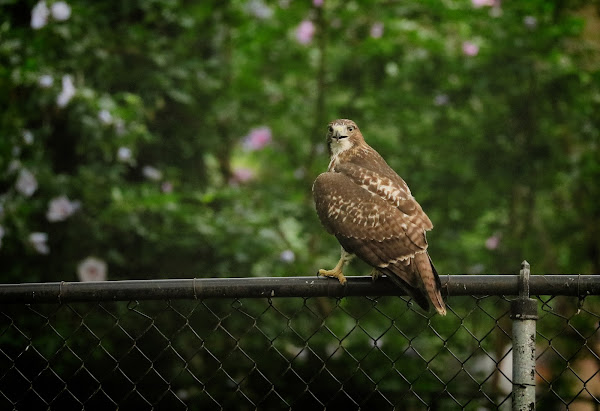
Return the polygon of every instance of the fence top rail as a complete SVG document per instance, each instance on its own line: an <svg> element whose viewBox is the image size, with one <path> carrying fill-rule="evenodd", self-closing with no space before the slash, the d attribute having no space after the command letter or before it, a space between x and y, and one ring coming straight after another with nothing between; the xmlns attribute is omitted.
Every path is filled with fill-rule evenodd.
<svg viewBox="0 0 600 411"><path fill-rule="evenodd" d="M116 301L182 299L231 298L318 297L373 296L407 295L384 276L375 282L369 277L360 276L348 277L348 283L344 287L335 279L312 277L302 277L205 278L183 279L106 281L102 282L56 282L42 283L0 284L0 303L58 303L92 301ZM445 275L440 277L443 296L462 296L469 295L480 296L495 295L514 296L519 294L519 275ZM560 295L575 296L600 295L600 275L534 275L529 278L530 295Z"/></svg>

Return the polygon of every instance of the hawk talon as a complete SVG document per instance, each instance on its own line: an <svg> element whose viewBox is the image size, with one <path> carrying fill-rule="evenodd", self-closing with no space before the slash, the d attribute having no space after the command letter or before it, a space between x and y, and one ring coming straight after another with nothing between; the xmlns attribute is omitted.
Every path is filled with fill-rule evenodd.
<svg viewBox="0 0 600 411"><path fill-rule="evenodd" d="M339 279L338 280L342 285L346 285L347 281L341 270L336 270L336 268L335 268L331 270L320 269L317 274L318 276L322 276Z"/></svg>
<svg viewBox="0 0 600 411"><path fill-rule="evenodd" d="M341 254L340 259L334 268L330 270L320 269L317 275L320 276L324 276L328 277L337 278L342 285L346 285L347 281L343 273L343 269L346 264L353 258L353 254L349 253L342 247L341 250Z"/></svg>
<svg viewBox="0 0 600 411"><path fill-rule="evenodd" d="M375 268L373 268L370 274L370 275L372 278L372 282L374 282L376 281L383 276L382 272Z"/></svg>

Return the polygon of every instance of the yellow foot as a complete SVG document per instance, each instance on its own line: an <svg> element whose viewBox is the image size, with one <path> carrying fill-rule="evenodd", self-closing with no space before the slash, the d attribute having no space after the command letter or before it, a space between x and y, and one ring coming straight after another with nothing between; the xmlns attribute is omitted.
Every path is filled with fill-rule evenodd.
<svg viewBox="0 0 600 411"><path fill-rule="evenodd" d="M333 269L331 270L320 269L318 272L319 277L320 276L324 276L328 277L337 278L342 285L345 285L347 281L341 270L337 269L336 270L337 267Z"/></svg>
<svg viewBox="0 0 600 411"><path fill-rule="evenodd" d="M372 281L375 281L379 279L383 275L378 269L374 268L373 268L370 274L371 278L372 276Z"/></svg>

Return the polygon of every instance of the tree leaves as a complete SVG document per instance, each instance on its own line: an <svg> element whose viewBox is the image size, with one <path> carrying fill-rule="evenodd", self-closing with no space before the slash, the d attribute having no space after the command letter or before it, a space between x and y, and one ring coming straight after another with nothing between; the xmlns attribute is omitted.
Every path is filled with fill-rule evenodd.
<svg viewBox="0 0 600 411"><path fill-rule="evenodd" d="M328 166L324 143L326 121L348 116L359 124L368 140L406 180L436 226L429 238L433 257L441 273L514 271L525 256L537 271L592 272L600 271L598 228L597 179L600 94L598 67L591 58L595 45L581 42L597 17L570 1L559 8L542 1L491 4L426 2L412 4L372 1L348 4L331 0L320 5L309 2L129 2L122 4L69 2L70 16L63 21L50 21L37 30L30 27L31 7L15 2L3 3L0 52L0 125L4 136L0 140L0 221L4 234L0 254L9 267L5 281L31 280L74 280L78 262L92 254L108 261L108 279L125 278L140 272L158 277L165 272L176 272L183 276L312 273L338 251L316 219L310 195L312 180ZM53 227L45 218L49 200L64 196L81 204L81 210ZM49 254L32 259L28 235L33 232L48 233ZM21 169L31 170L39 187L28 199L14 185ZM257 129L269 129L271 142L254 150L242 150L244 138ZM56 104L66 75L72 82L67 104ZM310 22L315 31L300 43L296 31L303 22ZM144 166L156 170L154 181L146 176Z"/></svg>

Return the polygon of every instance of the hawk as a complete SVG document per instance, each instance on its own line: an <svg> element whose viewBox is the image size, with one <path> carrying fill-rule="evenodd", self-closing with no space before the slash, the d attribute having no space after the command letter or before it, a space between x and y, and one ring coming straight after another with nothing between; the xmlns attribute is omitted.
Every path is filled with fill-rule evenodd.
<svg viewBox="0 0 600 411"><path fill-rule="evenodd" d="M342 285L347 282L342 270L355 254L373 268L373 280L385 273L396 285L406 290L424 310L429 310L429 299L440 315L446 315L446 308L440 292L441 283L427 251L426 231L431 230L433 225L411 193L405 181L392 170L381 156L365 142L361 132L353 120L339 119L329 123L327 137L330 160L327 172L320 174L314 182L313 193L317 213L322 224L328 232L336 237L341 246L341 258L332 270L319 269L319 275L337 278Z"/></svg>

